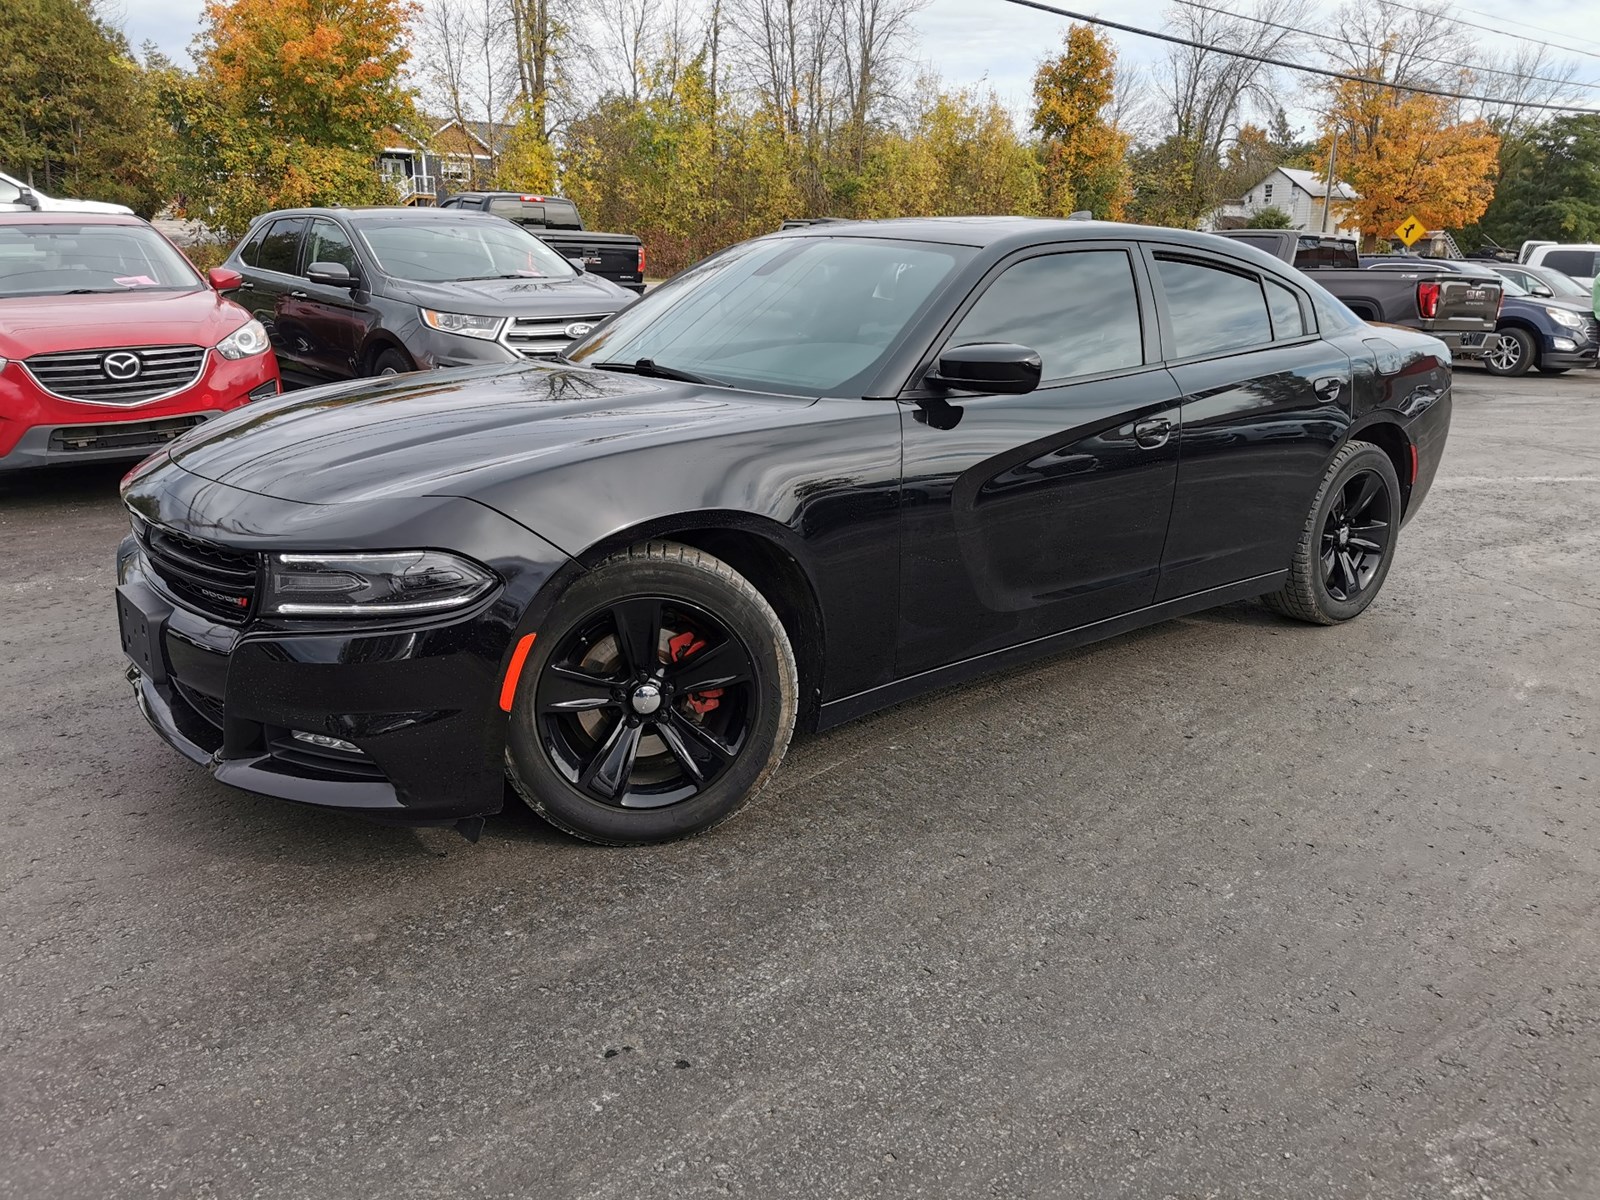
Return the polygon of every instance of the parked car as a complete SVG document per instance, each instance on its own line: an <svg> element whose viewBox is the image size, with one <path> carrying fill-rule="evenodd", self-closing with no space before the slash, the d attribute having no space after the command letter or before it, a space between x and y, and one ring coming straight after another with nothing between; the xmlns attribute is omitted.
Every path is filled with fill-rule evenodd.
<svg viewBox="0 0 1600 1200"><path fill-rule="evenodd" d="M1549 243L1532 245L1525 261L1527 265L1545 267L1563 272L1580 285L1592 288L1596 278L1600 273L1600 243Z"/></svg>
<svg viewBox="0 0 1600 1200"><path fill-rule="evenodd" d="M1425 259L1431 268L1476 278L1492 273L1501 277L1505 290L1495 334L1481 360L1491 374L1509 377L1521 376L1536 366L1544 374L1562 374L1572 368L1595 368L1600 347L1600 321L1593 315L1588 294L1569 282L1582 299L1555 297L1547 287L1545 297L1536 298L1512 279L1510 271L1475 260ZM1373 269L1408 272L1415 270L1407 256L1376 256L1364 261Z"/></svg>
<svg viewBox="0 0 1600 1200"><path fill-rule="evenodd" d="M0 469L143 457L207 419L279 392L278 373L262 326L221 294L239 282L231 271L215 270L203 279L178 250L147 223L130 215L0 212Z"/></svg>
<svg viewBox="0 0 1600 1200"><path fill-rule="evenodd" d="M1407 257L1408 271L1396 275L1365 270L1354 240L1319 237L1294 231L1252 230L1223 231L1217 235L1246 243L1304 270L1364 320L1409 327L1441 338L1457 358L1478 358L1486 351L1495 329L1504 282L1485 270L1475 278L1456 278L1453 273L1433 268L1436 260Z"/></svg>
<svg viewBox="0 0 1600 1200"><path fill-rule="evenodd" d="M1592 299L1591 290L1580 285L1568 275L1548 267L1490 261L1485 264L1498 274L1516 284L1534 298L1558 298L1584 300Z"/></svg>
<svg viewBox="0 0 1600 1200"><path fill-rule="evenodd" d="M366 208L273 211L257 219L224 264L241 275L240 299L266 327L286 379L302 384L552 356L634 298L632 293L598 276L582 273L538 238L510 222L486 214L423 208Z"/></svg>
<svg viewBox="0 0 1600 1200"><path fill-rule="evenodd" d="M0 205L13 212L17 209L52 212L70 212L133 215L133 210L127 206L108 202L51 197L19 179L0 172Z"/></svg>
<svg viewBox="0 0 1600 1200"><path fill-rule="evenodd" d="M1401 526L1423 503L1443 452L1452 407L1448 351L1435 337L1362 323L1311 279L1251 247L1193 232L1094 222L961 218L831 224L747 241L693 267L603 323L556 362L344 385L199 429L129 474L123 492L135 529L118 554L117 610L141 708L164 739L226 784L398 822L454 823L470 837L502 803L505 780L554 824L600 843L637 844L696 834L733 814L772 776L796 725L823 728L1004 666L1246 596L1313 624L1336 624L1363 612L1384 584Z"/></svg>
<svg viewBox="0 0 1600 1200"><path fill-rule="evenodd" d="M641 294L645 289L646 250L640 238L631 234L587 231L575 203L562 197L510 192L468 192L452 195L441 204L440 208L487 212L521 225L586 271Z"/></svg>

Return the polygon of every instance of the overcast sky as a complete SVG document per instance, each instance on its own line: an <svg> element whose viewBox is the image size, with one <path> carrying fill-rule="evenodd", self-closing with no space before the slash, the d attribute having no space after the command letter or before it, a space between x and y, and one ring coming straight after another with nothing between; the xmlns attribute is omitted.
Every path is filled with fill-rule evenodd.
<svg viewBox="0 0 1600 1200"><path fill-rule="evenodd" d="M931 0L916 19L919 35L915 54L953 86L988 85L1017 113L1027 107L1032 71L1043 54L1057 46L1068 20L998 0ZM1503 15L1512 7L1479 0L1475 5L1456 9L1465 20L1589 50L1593 56L1573 56L1580 80L1600 82L1600 0L1542 0L1532 13L1543 30L1570 30L1564 33L1546 33L1521 21L1512 26ZM180 62L187 62L187 47L197 28L202 0L108 0L107 15L119 12L128 39L136 48L149 39ZM1120 0L1092 4L1087 0L1056 0L1061 6L1148 28L1160 28L1165 0ZM1137 69L1156 63L1163 57L1163 45L1149 39L1113 32L1122 64ZM1308 123L1295 103L1296 83L1283 98L1297 124ZM1509 42L1488 32L1475 33L1486 46L1505 47ZM1585 102L1600 108L1599 87L1589 92ZM1329 11L1336 6L1330 0L1320 0L1319 7ZM1210 0L1226 7L1228 0Z"/></svg>

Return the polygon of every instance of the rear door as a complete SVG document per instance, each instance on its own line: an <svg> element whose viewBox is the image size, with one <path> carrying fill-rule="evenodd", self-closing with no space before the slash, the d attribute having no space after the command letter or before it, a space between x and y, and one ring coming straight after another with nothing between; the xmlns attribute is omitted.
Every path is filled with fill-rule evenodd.
<svg viewBox="0 0 1600 1200"><path fill-rule="evenodd" d="M306 217L280 217L272 220L256 249L255 262L242 271L251 287L241 292L240 299L265 326L282 367L292 369L297 368L296 343L280 323L281 310L289 292L299 285L297 274L301 242L308 221Z"/></svg>
<svg viewBox="0 0 1600 1200"><path fill-rule="evenodd" d="M1013 341L1038 351L1045 365L1042 385L1029 395L942 394L944 406L903 408L902 631L896 671L903 676L1143 607L1154 597L1177 471L1178 389L1161 365L1145 268L1133 243L1077 243L1029 249L991 270L930 353L930 366L945 345Z"/></svg>
<svg viewBox="0 0 1600 1200"><path fill-rule="evenodd" d="M1145 251L1161 303L1161 337L1170 370L1183 394L1177 491L1156 599L1161 602L1285 570L1326 462L1348 427L1352 369L1347 354L1317 336L1310 298L1295 286L1232 260L1183 247L1150 244Z"/></svg>

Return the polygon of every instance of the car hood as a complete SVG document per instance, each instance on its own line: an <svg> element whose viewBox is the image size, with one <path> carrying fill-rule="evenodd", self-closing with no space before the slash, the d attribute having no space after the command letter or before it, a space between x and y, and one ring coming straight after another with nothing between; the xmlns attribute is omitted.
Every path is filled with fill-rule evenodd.
<svg viewBox="0 0 1600 1200"><path fill-rule="evenodd" d="M585 274L563 279L520 278L434 283L390 280L385 290L389 296L435 310L487 316L595 315L612 313L637 298L632 292L595 275Z"/></svg>
<svg viewBox="0 0 1600 1200"><path fill-rule="evenodd" d="M40 353L122 346L165 345L213 345L250 319L242 308L207 288L186 292L144 291L91 295L0 298L0 358L23 358Z"/></svg>
<svg viewBox="0 0 1600 1200"><path fill-rule="evenodd" d="M421 495L473 496L498 483L550 467L607 457L682 439L702 438L721 430L744 431L781 420L813 400L741 392L608 372L529 362L475 369L433 372L335 385L251 405L208 422L171 445L171 459L183 469L207 479L266 496L305 503L336 504Z"/></svg>

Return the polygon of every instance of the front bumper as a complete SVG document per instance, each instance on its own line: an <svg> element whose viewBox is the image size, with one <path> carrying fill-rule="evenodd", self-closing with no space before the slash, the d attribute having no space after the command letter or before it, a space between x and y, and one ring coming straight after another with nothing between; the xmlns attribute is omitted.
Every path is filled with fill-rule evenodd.
<svg viewBox="0 0 1600 1200"><path fill-rule="evenodd" d="M270 353L239 360L226 360L211 351L199 380L180 393L157 401L124 406L87 403L60 398L38 387L19 363L8 363L0 372L0 470L143 458L175 439L193 425L279 391L279 372Z"/></svg>
<svg viewBox="0 0 1600 1200"><path fill-rule="evenodd" d="M522 622L542 615L538 589L570 561L536 536L482 506L459 500L444 502L441 522L462 536L457 548L493 565L505 583L470 609L447 617L358 626L251 619L234 626L192 609L173 593L131 536L118 551L117 615L131 684L143 715L164 741L224 783L258 794L403 824L447 824L500 811L504 802L503 764L506 716L498 705L500 683ZM130 486L136 506L152 491L150 480L184 483L182 469L169 464ZM439 539L424 520L416 535L428 545ZM270 510L257 523L283 527Z"/></svg>
<svg viewBox="0 0 1600 1200"><path fill-rule="evenodd" d="M1600 347L1591 342L1579 341L1576 335L1544 335L1538 363L1542 367L1560 369L1579 369L1594 368L1600 364ZM1557 337L1561 337L1577 347L1571 350L1558 349L1555 344Z"/></svg>

